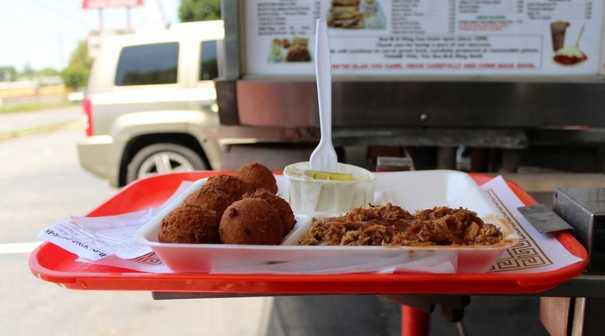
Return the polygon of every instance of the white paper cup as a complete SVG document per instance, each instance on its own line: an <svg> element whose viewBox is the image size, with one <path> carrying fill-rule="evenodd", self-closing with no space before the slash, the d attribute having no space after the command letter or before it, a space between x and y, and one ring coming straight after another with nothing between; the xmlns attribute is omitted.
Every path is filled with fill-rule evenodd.
<svg viewBox="0 0 605 336"><path fill-rule="evenodd" d="M313 179L304 175L304 171L311 169L309 162L298 162L285 167L284 171L284 175L288 177L289 183L289 201L294 213L312 216L330 216L343 214L353 208L360 207L364 207L373 202L375 183L375 179L374 174L367 170L356 166L338 163L337 172L353 174L353 181L342 181Z"/></svg>

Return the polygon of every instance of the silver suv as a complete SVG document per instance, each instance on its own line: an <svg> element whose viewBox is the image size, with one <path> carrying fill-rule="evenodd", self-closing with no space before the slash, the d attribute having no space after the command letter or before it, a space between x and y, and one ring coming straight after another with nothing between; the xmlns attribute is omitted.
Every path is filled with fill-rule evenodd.
<svg viewBox="0 0 605 336"><path fill-rule="evenodd" d="M217 45L224 38L223 21L212 21L177 24L166 30L121 36L109 37L103 40L100 52L94 62L87 93L83 106L87 121L86 138L77 145L80 165L96 175L109 180L112 185L124 185L139 178L155 174L176 171L211 169L220 169L219 148L217 142L206 138L210 131L218 126L218 117L213 79L218 76L220 49Z"/></svg>

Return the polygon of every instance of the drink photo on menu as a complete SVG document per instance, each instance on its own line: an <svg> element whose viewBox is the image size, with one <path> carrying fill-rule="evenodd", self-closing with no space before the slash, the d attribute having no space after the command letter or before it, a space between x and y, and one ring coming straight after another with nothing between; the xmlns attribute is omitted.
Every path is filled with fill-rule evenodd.
<svg viewBox="0 0 605 336"><path fill-rule="evenodd" d="M571 25L569 21L555 21L550 23L553 51L554 52L553 61L557 64L563 66L575 66L584 63L588 58L586 54L580 49L580 43L585 29L583 25L578 34L574 45L565 45L567 32Z"/></svg>

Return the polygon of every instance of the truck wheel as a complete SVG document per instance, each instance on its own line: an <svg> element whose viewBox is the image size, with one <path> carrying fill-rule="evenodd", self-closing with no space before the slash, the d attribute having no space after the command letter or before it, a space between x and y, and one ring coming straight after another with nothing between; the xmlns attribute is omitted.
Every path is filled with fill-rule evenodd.
<svg viewBox="0 0 605 336"><path fill-rule="evenodd" d="M129 183L138 179L149 176L173 172L180 172L198 170L206 170L208 167L197 153L189 148L181 145L169 143L160 143L147 146L138 151L127 166L127 182Z"/></svg>

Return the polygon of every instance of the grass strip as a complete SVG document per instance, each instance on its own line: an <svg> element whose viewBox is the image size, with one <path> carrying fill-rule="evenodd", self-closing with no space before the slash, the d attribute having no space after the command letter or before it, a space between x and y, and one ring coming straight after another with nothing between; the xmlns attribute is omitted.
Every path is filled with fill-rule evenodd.
<svg viewBox="0 0 605 336"><path fill-rule="evenodd" d="M0 106L0 114L6 114L26 112L31 112L43 110L48 109L53 109L71 106L77 106L68 102L63 102L61 103L34 103L20 104L12 106Z"/></svg>
<svg viewBox="0 0 605 336"><path fill-rule="evenodd" d="M78 123L78 121L66 121L40 126L3 132L0 133L0 142L6 141L12 139L33 135L48 133L51 133L58 130L66 127L72 124Z"/></svg>

